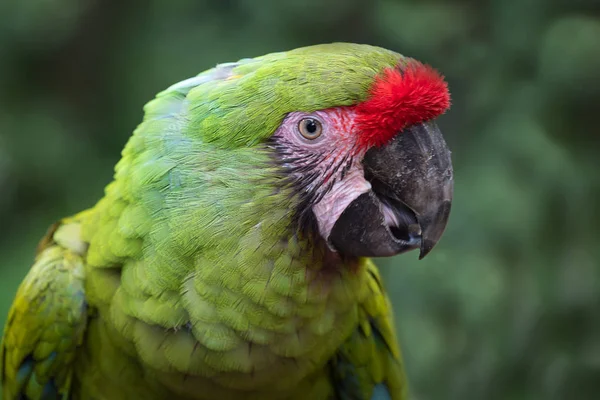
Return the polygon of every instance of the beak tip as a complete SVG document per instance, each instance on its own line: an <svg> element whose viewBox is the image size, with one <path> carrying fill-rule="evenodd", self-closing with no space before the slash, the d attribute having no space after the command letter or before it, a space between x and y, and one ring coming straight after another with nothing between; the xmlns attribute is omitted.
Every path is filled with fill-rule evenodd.
<svg viewBox="0 0 600 400"><path fill-rule="evenodd" d="M451 207L451 200L444 200L432 216L423 219L421 224L423 231L421 242L419 260L423 259L426 255L430 253L441 237L447 225Z"/></svg>
<svg viewBox="0 0 600 400"><path fill-rule="evenodd" d="M432 240L423 239L420 249L419 260L422 260L425 256L429 254L435 245L435 242L431 241Z"/></svg>

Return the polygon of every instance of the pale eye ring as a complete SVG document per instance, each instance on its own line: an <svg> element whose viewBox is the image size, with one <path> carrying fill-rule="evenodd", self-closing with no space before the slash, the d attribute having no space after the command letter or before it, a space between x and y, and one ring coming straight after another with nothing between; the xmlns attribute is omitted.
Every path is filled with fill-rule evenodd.
<svg viewBox="0 0 600 400"><path fill-rule="evenodd" d="M314 118L304 118L299 121L298 125L298 129L301 135L306 139L313 140L319 137L322 133L322 126L321 122Z"/></svg>

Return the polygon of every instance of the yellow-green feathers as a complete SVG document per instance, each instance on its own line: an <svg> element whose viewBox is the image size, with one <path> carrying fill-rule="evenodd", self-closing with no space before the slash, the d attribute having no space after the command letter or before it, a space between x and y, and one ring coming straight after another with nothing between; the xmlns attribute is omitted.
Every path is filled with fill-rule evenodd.
<svg viewBox="0 0 600 400"><path fill-rule="evenodd" d="M85 268L83 259L85 246L78 237L78 226L72 223L62 225L42 242L40 251L31 270L19 288L16 297L9 314L0 351L0 374L4 399L51 399L58 398L69 393L73 372L72 365L83 339L88 317L84 291Z"/></svg>

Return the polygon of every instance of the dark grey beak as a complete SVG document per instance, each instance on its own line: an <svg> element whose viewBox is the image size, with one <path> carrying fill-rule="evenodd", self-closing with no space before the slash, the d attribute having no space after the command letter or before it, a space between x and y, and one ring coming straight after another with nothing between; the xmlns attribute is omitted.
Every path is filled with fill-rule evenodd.
<svg viewBox="0 0 600 400"><path fill-rule="evenodd" d="M328 239L336 250L343 254L354 256L368 256L373 257L394 255L420 247L420 258L425 257L440 239L446 226L450 211L453 191L453 175L450 152L436 124L431 122L411 126L402 131L387 145L370 149L366 154L363 161L365 177L372 185L372 190L358 197L344 211L334 226Z"/></svg>

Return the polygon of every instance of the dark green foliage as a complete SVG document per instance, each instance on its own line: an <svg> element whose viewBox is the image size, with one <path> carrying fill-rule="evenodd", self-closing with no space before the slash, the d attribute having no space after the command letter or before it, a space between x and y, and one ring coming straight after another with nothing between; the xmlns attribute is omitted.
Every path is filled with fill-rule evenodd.
<svg viewBox="0 0 600 400"><path fill-rule="evenodd" d="M31 264L36 243L53 221L93 204L109 180L121 148L142 117L142 106L160 90L220 63L316 43L343 40L382 46L435 65L447 76L453 96L453 108L439 123L454 154L456 193L448 230L438 247L423 262L416 262L417 253L379 261L395 307L408 375L416 399L513 399L517 400L596 399L600 390L600 195L598 106L600 102L600 7L597 1L579 0L329 1L292 2L266 1L94 1L52 0L43 2L9 1L0 3L0 217L4 228L0 234L0 321L2 325L17 285Z"/></svg>

